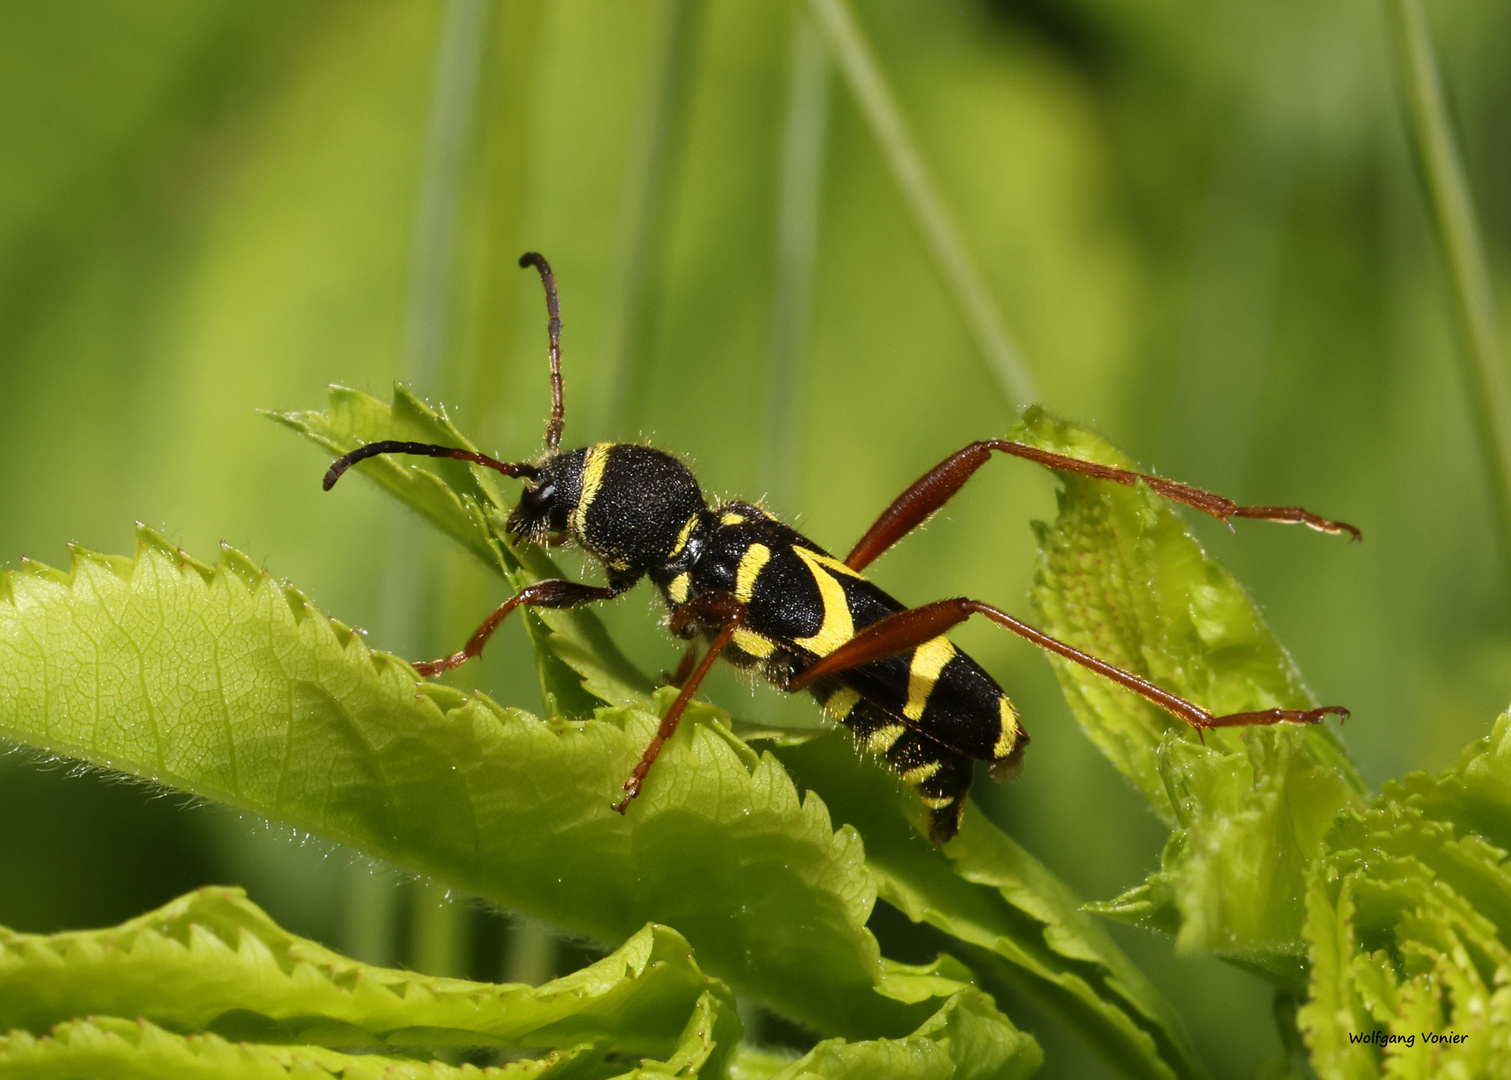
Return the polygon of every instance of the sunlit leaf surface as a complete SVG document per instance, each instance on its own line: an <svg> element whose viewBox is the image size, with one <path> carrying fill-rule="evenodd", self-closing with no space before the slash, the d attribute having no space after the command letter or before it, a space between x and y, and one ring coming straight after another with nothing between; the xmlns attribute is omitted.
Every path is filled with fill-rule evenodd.
<svg viewBox="0 0 1511 1080"><path fill-rule="evenodd" d="M821 801L801 798L774 759L754 760L714 723L686 725L628 816L610 808L658 719L633 707L604 711L596 721L551 723L417 678L407 664L368 650L360 639L228 548L218 567L205 566L145 531L135 560L78 553L68 575L37 566L5 577L0 612L0 695L7 704L0 728L6 736L283 820L607 941L623 940L647 921L667 922L688 934L709 969L812 1022L837 1032L911 1030L909 1009L870 990L880 976L878 946L863 926L875 897L858 837L849 828L835 832Z"/></svg>

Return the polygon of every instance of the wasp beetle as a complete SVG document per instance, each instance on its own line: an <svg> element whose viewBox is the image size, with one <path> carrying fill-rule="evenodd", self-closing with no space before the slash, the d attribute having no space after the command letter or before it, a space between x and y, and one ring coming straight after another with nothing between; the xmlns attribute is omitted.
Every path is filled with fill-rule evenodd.
<svg viewBox="0 0 1511 1080"><path fill-rule="evenodd" d="M1303 524L1323 532L1359 536L1358 529L1293 507L1247 506L1177 482L1071 458L1003 439L974 442L942 461L899 495L842 561L751 502L709 503L689 467L668 453L636 443L604 443L564 451L560 446L564 422L558 294L553 273L541 254L526 253L519 264L538 270L546 293L552 402L544 453L532 462L506 463L472 451L424 443L385 441L366 445L336 460L323 479L327 491L351 465L378 454L400 453L462 459L525 481L520 501L507 523L508 532L531 543L574 541L606 567L606 586L550 578L522 587L483 622L460 652L414 666L425 677L455 668L474 656L517 605L563 609L615 598L648 576L668 604L670 632L692 644L675 679L682 687L613 808L624 813L707 672L720 657L788 691L809 690L826 713L918 790L929 811L930 838L940 844L955 836L978 759L999 782L1018 774L1029 739L1010 701L990 675L943 635L975 613L1122 686L1197 728L1319 722L1328 714L1348 716L1338 705L1308 710L1275 709L1217 716L1174 694L1074 648L978 600L957 597L910 609L865 578L865 567L946 503L995 451L1027 459L1051 468L1130 486L1142 482L1161 495L1226 521L1238 517Z"/></svg>

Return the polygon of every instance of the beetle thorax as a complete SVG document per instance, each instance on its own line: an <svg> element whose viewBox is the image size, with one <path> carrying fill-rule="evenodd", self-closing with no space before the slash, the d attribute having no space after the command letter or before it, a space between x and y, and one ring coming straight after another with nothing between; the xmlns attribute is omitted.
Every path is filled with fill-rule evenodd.
<svg viewBox="0 0 1511 1080"><path fill-rule="evenodd" d="M602 443L589 447L555 453L540 463L538 476L527 486L508 528L537 543L553 533L565 533L604 563L612 573L639 575L665 563L676 546L687 522L707 506L693 473L675 457L645 445L625 443Z"/></svg>

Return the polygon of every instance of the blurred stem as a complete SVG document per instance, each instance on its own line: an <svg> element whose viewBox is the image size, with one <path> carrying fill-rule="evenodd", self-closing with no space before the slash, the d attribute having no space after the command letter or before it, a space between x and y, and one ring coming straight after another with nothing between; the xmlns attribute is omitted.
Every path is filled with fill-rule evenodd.
<svg viewBox="0 0 1511 1080"><path fill-rule="evenodd" d="M811 19L801 8L794 8L787 105L781 148L772 314L761 484L778 513L795 510L797 476L801 458L802 405L818 243L830 103L830 67L823 43Z"/></svg>
<svg viewBox="0 0 1511 1080"><path fill-rule="evenodd" d="M1449 123L1446 102L1425 16L1419 0L1386 0L1398 76L1405 103L1411 140L1426 192L1429 211L1452 288L1463 372L1480 447L1496 499L1498 531L1504 557L1511 563L1511 395L1496 326L1493 289L1462 160Z"/></svg>
<svg viewBox="0 0 1511 1080"><path fill-rule="evenodd" d="M521 983L538 987L556 976L557 950L557 937L547 924L539 920L521 916L512 923L506 938L507 951L504 963L503 981L507 983Z"/></svg>
<svg viewBox="0 0 1511 1080"><path fill-rule="evenodd" d="M448 0L441 32L416 213L412 270L401 367L402 376L422 396L436 391L446 347L454 289L456 221L468 160L490 0Z"/></svg>
<svg viewBox="0 0 1511 1080"><path fill-rule="evenodd" d="M661 247L665 239L672 176L681 154L691 83L698 19L703 5L697 0L664 0L648 90L641 109L624 185L615 268L603 352L605 371L601 384L607 392L600 405L601 429L608 436L626 435L639 416L648 380L646 370L651 356L649 322L661 284Z"/></svg>
<svg viewBox="0 0 1511 1080"><path fill-rule="evenodd" d="M828 41L832 53L895 178L952 296L1010 405L1020 408L1040 400L1035 381L1008 331L1000 311L930 178L867 40L845 0L808 0L809 6Z"/></svg>
<svg viewBox="0 0 1511 1080"><path fill-rule="evenodd" d="M441 383L453 308L456 224L471 143L490 0L447 0L438 44L431 108L421 162L422 174L415 212L412 265L400 373L420 395L436 392ZM380 612L385 637L399 655L415 657L430 636L419 632L428 615L430 533L409 510L397 506L389 512L387 553ZM359 906L372 900L360 887L353 889L349 916L354 922L365 917L373 924L363 931L373 952L395 957L397 928L392 905L363 914ZM388 941L378 941L381 928L376 921L386 911ZM424 914L417 911L417 937ZM417 907L427 906L422 896Z"/></svg>
<svg viewBox="0 0 1511 1080"><path fill-rule="evenodd" d="M395 950L395 931L399 892L399 880L392 870L384 864L369 864L361 860L353 860L349 875L344 926L345 940L343 944L347 954L365 963L382 967L393 967L397 961Z"/></svg>
<svg viewBox="0 0 1511 1080"><path fill-rule="evenodd" d="M414 908L414 943L411 967L426 975L461 978L466 976L470 937L469 909L453 900L445 886L437 882L427 880L417 884Z"/></svg>

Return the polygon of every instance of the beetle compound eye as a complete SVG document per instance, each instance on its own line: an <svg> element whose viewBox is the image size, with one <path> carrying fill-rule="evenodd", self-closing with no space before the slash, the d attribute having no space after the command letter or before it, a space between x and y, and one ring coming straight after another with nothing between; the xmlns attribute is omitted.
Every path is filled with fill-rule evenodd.
<svg viewBox="0 0 1511 1080"><path fill-rule="evenodd" d="M552 483L546 483L535 489L526 488L522 494L521 502L529 510L535 513L543 513L550 507L556 496L556 485Z"/></svg>

